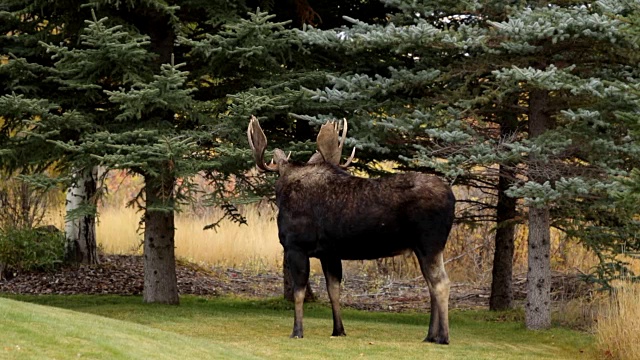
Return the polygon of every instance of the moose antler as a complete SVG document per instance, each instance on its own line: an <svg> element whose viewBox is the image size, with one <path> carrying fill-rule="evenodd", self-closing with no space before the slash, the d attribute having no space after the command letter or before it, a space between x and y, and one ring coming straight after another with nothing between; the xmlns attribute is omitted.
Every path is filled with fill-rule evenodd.
<svg viewBox="0 0 640 360"><path fill-rule="evenodd" d="M317 144L318 150L326 162L345 168L351 163L355 155L355 146L352 152L346 163L342 165L339 165L343 147L346 137L347 130L348 126L345 118L341 137L339 136L338 129L338 124L334 121L330 121L322 125L317 137Z"/></svg>
<svg viewBox="0 0 640 360"><path fill-rule="evenodd" d="M264 162L264 153L267 146L267 139L263 131L260 126L258 119L252 115L248 126L247 133L249 144L251 148L256 165L261 171L278 171L278 165L273 162L273 159L269 165Z"/></svg>

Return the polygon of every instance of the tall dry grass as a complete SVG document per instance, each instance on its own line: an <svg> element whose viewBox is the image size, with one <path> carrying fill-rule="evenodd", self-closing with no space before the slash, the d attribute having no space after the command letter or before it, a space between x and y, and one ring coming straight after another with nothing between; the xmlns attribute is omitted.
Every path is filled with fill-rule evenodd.
<svg viewBox="0 0 640 360"><path fill-rule="evenodd" d="M279 271L282 263L282 249L277 236L276 211L249 205L242 209L249 225L239 225L225 220L217 230L203 230L204 226L217 220L221 214L215 211L202 215L197 215L187 211L176 215L176 254L179 258L202 264L241 268L247 270L264 270ZM454 227L445 251L446 268L452 281L485 284L491 281L493 254L493 228L487 225L472 230L459 226ZM141 213L131 208L107 206L100 209L97 225L97 239L99 248L107 254L141 254L143 235L140 228ZM409 278L422 276L414 255L401 255L395 257L369 261L349 261L344 263L345 271L359 271L374 275ZM570 272L580 271L585 273L598 262L596 257L579 244L564 242L560 234L556 233L552 237L552 266L554 270ZM525 226L519 226L517 230L514 259L514 271L516 275L524 276L527 264L526 250L527 232ZM56 208L48 213L45 222L64 230L64 209ZM321 266L317 260L312 259L312 271L321 273Z"/></svg>
<svg viewBox="0 0 640 360"><path fill-rule="evenodd" d="M220 215L217 211L201 207L197 212L186 210L176 216L176 253L178 257L194 262L249 269L262 269L279 270L282 262L282 250L277 237L276 210L249 204L242 210L249 223L242 226L226 221L216 230L203 230L204 226L217 220ZM125 204L136 196L143 183L141 177L131 176L122 171L107 172L104 185L107 191L105 196L101 199L97 229L97 238L100 248L107 253L124 254L141 254L142 234L139 227L141 215L131 208L126 208ZM487 283L491 280L494 246L494 223L488 222L474 227L459 225L454 227L445 251L446 267L452 280L477 283ZM579 244L565 241L559 232L552 232L552 269L560 271L587 271L597 263L597 258ZM400 256L374 261L345 261L345 271L358 271L395 277L419 277L421 273L413 256ZM514 274L525 274L527 266L527 228L521 225L517 227L514 258ZM456 188L456 196L460 198L475 198L483 194L475 194L473 189ZM53 211L53 218L48 221L63 229L64 209ZM318 261L312 261L312 271L322 271ZM207 185L205 179L196 179L205 190Z"/></svg>
<svg viewBox="0 0 640 360"><path fill-rule="evenodd" d="M625 360L636 360L640 358L640 284L626 281L620 283L609 299L603 306L600 311L595 328L597 347L602 358L606 359Z"/></svg>
<svg viewBox="0 0 640 360"><path fill-rule="evenodd" d="M491 282L494 251L495 224L487 223L473 228L458 225L453 228L445 250L445 258L447 270L452 280L486 284ZM598 262L597 257L591 252L579 243L566 240L561 232L551 229L551 266L554 271L573 273L577 272L588 273ZM527 247L528 229L526 225L516 225L514 244L513 271L515 276L525 276L527 269Z"/></svg>
<svg viewBox="0 0 640 360"><path fill-rule="evenodd" d="M277 228L273 211L266 210L258 211L256 207L249 207L243 213L246 217L250 225L240 225L224 220L216 230L202 230L206 225L218 219L219 214L214 212L206 216L196 216L189 213L179 213L175 218L176 232L176 256L186 260L199 263L214 264L222 266L261 269L265 268L272 269L279 267L282 261L282 249L277 237ZM143 236L139 226L141 214L130 208L117 209L113 208L106 208L101 210L97 230L97 239L99 247L106 253L119 254L140 254L142 250L142 242Z"/></svg>
<svg viewBox="0 0 640 360"><path fill-rule="evenodd" d="M248 225L240 225L227 221L223 221L217 231L203 230L204 226L218 219L220 215L217 211L210 212L204 216L187 212L179 213L176 217L176 256L197 263L257 270L279 270L282 262L282 248L277 237L276 210L248 205L241 211L248 221ZM493 252L493 229L489 226L476 228L471 230L457 225L452 232L445 253L446 264L451 280L478 283L488 283L491 279ZM99 247L106 253L117 254L140 254L142 250L142 233L139 226L141 214L130 208L105 207L101 209L97 226L97 238ZM420 277L420 271L415 257L402 255L396 257L370 261L353 261L345 262L345 270L350 271L358 271L395 277ZM577 269L585 272L596 263L596 259L579 244L563 243L560 234L554 234L552 241L552 255L554 269L567 271ZM526 227L518 227L517 231L514 272L524 274L526 267ZM321 267L317 261L312 261L312 270L320 273Z"/></svg>

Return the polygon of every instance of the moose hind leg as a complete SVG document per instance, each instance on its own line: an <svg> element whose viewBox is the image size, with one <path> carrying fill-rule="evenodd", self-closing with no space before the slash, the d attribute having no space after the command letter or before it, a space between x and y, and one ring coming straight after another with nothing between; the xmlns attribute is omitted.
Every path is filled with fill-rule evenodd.
<svg viewBox="0 0 640 360"><path fill-rule="evenodd" d="M342 278L342 265L340 259L332 258L322 258L321 261L323 272L325 277L326 285L332 308L333 320L333 329L332 336L346 336L346 335L342 321L339 299L340 295L340 285Z"/></svg>
<svg viewBox="0 0 640 360"><path fill-rule="evenodd" d="M426 254L416 251L416 255L418 258L423 275L427 281L430 293L431 303L431 313L429 329L425 341L441 344L449 344L449 333L448 310L450 283L444 267L443 256L441 251L435 254Z"/></svg>
<svg viewBox="0 0 640 360"><path fill-rule="evenodd" d="M295 307L294 318L294 324L291 338L303 338L303 307L310 269L309 257L302 252L289 250L286 253L287 262L289 267L289 271L293 285Z"/></svg>

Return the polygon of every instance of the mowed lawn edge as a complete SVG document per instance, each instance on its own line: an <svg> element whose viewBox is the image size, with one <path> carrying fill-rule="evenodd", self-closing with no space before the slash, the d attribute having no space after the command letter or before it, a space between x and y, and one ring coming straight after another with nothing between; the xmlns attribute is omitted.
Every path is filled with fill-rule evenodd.
<svg viewBox="0 0 640 360"><path fill-rule="evenodd" d="M171 332L140 324L77 311L2 298L0 296L0 359L180 359L258 359L256 357L237 349L204 339Z"/></svg>
<svg viewBox="0 0 640 360"><path fill-rule="evenodd" d="M451 310L451 346L422 343L427 330L429 315L420 313L382 313L345 309L344 316L347 337L331 338L331 310L324 303L305 304L305 339L289 340L292 322L292 306L281 299L254 300L228 297L207 298L192 296L182 296L180 306L143 304L140 297L110 296L5 296L10 298L0 298L0 358L15 359L79 358L90 359L250 359L255 358L278 359L352 359L404 359L427 358L450 359L596 359L592 334L559 328L543 331L527 331L522 323L509 313L498 313L480 310L469 311Z"/></svg>

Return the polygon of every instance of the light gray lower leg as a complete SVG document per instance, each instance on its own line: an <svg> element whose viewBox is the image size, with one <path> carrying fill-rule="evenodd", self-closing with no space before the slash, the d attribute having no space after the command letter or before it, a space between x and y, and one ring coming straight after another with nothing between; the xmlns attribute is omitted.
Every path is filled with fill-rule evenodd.
<svg viewBox="0 0 640 360"><path fill-rule="evenodd" d="M306 290L306 287L301 289L295 289L294 292L295 309L294 312L294 325L292 333L290 336L292 338L303 338L303 307Z"/></svg>
<svg viewBox="0 0 640 360"><path fill-rule="evenodd" d="M340 285L342 278L342 268L340 259L322 259L321 262L326 283L328 293L332 308L333 320L333 329L332 336L346 336L341 317L341 312L339 299L340 297Z"/></svg>
<svg viewBox="0 0 640 360"><path fill-rule="evenodd" d="M449 299L450 283L444 267L443 256L441 252L432 256L427 256L416 253L418 257L423 275L427 281L429 287L431 300L431 316L429 330L425 341L443 344L449 344L448 303Z"/></svg>
<svg viewBox="0 0 640 360"><path fill-rule="evenodd" d="M308 283L310 266L309 261L309 257L304 253L296 251L286 251L287 262L289 267L289 271L292 281L294 289L294 297L295 307L293 332L292 330L291 338L303 338L303 308L306 289Z"/></svg>

